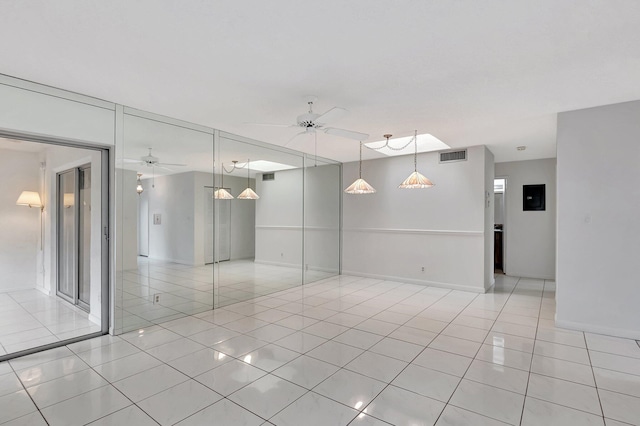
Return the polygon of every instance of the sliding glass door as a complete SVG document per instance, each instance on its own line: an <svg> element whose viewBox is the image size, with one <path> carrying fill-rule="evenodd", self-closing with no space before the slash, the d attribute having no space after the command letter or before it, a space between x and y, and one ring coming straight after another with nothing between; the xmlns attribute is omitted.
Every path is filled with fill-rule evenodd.
<svg viewBox="0 0 640 426"><path fill-rule="evenodd" d="M90 253L91 245L91 167L89 165L71 169L58 174L57 210L58 220L58 266L57 295L86 311L90 311L91 269L90 265L91 259Z"/></svg>

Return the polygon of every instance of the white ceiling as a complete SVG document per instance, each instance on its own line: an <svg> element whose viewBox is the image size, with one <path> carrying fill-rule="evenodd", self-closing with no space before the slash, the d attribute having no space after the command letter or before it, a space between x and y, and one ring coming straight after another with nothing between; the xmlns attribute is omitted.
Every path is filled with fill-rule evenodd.
<svg viewBox="0 0 640 426"><path fill-rule="evenodd" d="M406 137L415 130L432 134L452 147L487 144L499 161L555 157L556 112L640 99L640 2L633 0L518 0L398 1L386 0L259 1L145 0L140 1L58 0L7 0L0 2L0 72L213 127L283 146L297 129L252 127L245 122L293 123L296 116L305 112L304 95L318 95L316 111L322 112L336 105L349 109L351 114L331 125L371 134L370 140L381 140L384 132ZM321 134L318 138L318 155L345 161L358 159L358 142ZM298 138L290 147L309 152L314 150L311 138ZM380 155L365 150L365 158ZM518 145L527 145L526 151L516 151Z"/></svg>

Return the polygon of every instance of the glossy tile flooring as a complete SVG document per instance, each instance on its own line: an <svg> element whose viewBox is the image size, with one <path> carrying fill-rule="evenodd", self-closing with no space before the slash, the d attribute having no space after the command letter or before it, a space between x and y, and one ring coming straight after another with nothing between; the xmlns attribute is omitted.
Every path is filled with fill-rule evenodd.
<svg viewBox="0 0 640 426"><path fill-rule="evenodd" d="M0 364L0 423L14 425L70 425L91 423L97 425L389 425L609 425L640 424L640 345L635 341L554 328L554 282L498 276L495 290L484 295L350 276L340 276L158 325L116 337L105 336Z"/></svg>
<svg viewBox="0 0 640 426"><path fill-rule="evenodd" d="M122 315L123 330L127 331L160 323L210 310L214 307L221 307L291 288L300 286L303 278L302 267L296 268L256 263L252 260L234 260L200 266L193 266L139 257L137 269L124 271L122 291L117 292L116 315ZM310 270L305 272L304 278L307 283L337 274ZM159 302L153 303L154 295L159 295Z"/></svg>
<svg viewBox="0 0 640 426"><path fill-rule="evenodd" d="M17 352L22 350L100 331L100 326L90 321L87 313L56 296L50 296L35 289L0 293L0 355Z"/></svg>

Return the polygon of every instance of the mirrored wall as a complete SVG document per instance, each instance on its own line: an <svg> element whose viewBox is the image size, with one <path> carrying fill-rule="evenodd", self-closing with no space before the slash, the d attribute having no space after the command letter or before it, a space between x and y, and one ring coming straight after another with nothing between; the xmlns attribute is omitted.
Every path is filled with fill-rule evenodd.
<svg viewBox="0 0 640 426"><path fill-rule="evenodd" d="M120 144L117 148L116 169L116 217L118 237L115 298L116 333L142 328L282 291L339 274L340 268L340 235L341 165L335 162L208 128L125 107Z"/></svg>

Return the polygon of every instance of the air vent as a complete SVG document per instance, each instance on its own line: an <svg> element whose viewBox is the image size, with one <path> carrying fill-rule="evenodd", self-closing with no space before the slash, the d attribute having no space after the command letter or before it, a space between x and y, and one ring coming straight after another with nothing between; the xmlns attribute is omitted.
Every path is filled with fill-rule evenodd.
<svg viewBox="0 0 640 426"><path fill-rule="evenodd" d="M262 181L270 181L275 180L275 173L264 173L262 176Z"/></svg>
<svg viewBox="0 0 640 426"><path fill-rule="evenodd" d="M463 161L467 161L467 151L465 148L464 150L448 151L440 153L440 163L450 162Z"/></svg>

